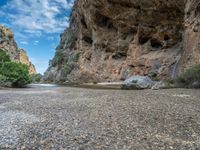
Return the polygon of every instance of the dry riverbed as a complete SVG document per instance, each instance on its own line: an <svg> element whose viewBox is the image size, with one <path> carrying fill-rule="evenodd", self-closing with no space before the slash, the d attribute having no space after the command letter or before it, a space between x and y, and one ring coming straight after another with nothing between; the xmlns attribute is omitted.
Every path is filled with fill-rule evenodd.
<svg viewBox="0 0 200 150"><path fill-rule="evenodd" d="M0 149L26 149L58 150L62 149L87 150L110 150L114 149L119 150L126 150L130 149L139 150L169 150L173 149L178 150L196 150L200 149L200 90L174 89L156 91L148 90L134 91L91 89L52 86L48 87L35 85L31 88L21 89L0 89Z"/></svg>

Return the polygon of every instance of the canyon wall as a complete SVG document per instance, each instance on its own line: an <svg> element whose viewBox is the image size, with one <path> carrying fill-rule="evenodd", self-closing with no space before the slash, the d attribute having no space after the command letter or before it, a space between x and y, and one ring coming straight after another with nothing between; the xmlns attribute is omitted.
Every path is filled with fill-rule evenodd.
<svg viewBox="0 0 200 150"><path fill-rule="evenodd" d="M15 41L13 32L9 29L1 25L0 26L0 49L4 50L5 51L9 54L11 60L16 62L20 62L20 63L28 65L29 69L29 73L31 74L35 74L37 73L34 65L30 62L28 57L26 53L23 49L18 49L18 47Z"/></svg>
<svg viewBox="0 0 200 150"><path fill-rule="evenodd" d="M45 74L46 81L69 82L89 82L118 81L123 80L132 75L147 75L155 79L161 79L174 78L185 69L200 62L200 49L199 45L200 37L199 25L200 5L198 0L172 0L168 1L164 0L81 0L76 0L71 14L70 25L61 36L61 40L59 46L57 47L55 57L50 61L49 66Z"/></svg>
<svg viewBox="0 0 200 150"><path fill-rule="evenodd" d="M18 58L20 63L25 64L29 67L29 73L32 74L36 74L37 73L34 65L31 63L25 50L21 49L20 50L19 48L18 53L19 58Z"/></svg>

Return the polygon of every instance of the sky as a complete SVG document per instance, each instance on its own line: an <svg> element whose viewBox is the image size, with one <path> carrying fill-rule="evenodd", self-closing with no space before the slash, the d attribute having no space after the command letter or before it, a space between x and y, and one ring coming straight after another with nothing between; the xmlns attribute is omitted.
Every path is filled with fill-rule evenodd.
<svg viewBox="0 0 200 150"><path fill-rule="evenodd" d="M73 0L0 0L0 24L1 24L9 28L14 32L15 38L19 48L25 49L28 55L31 62L35 65L37 72L43 74L46 69L48 68L48 64L49 60L53 58L55 51L56 46L58 46L60 38L60 35L69 24L69 17L73 4Z"/></svg>

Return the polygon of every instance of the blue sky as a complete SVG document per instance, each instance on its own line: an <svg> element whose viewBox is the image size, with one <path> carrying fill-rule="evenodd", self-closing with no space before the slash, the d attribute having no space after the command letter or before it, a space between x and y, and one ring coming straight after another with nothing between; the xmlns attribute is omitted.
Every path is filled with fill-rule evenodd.
<svg viewBox="0 0 200 150"><path fill-rule="evenodd" d="M73 5L73 0L0 0L0 24L2 24L9 28L13 31L15 35L15 39L17 43L19 48L23 48L27 51L29 58L36 67L38 73L43 73L47 69L49 60L53 58L55 51L56 46L59 45L60 35L68 25L69 16Z"/></svg>

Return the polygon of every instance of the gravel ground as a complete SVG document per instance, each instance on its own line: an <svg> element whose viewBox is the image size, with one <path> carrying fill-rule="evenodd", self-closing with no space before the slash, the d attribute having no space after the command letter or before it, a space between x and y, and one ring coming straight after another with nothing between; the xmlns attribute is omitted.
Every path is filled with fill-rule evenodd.
<svg viewBox="0 0 200 150"><path fill-rule="evenodd" d="M37 150L114 150L172 150L200 150L200 90L175 89L154 91L150 90L138 91L105 90L64 87L35 87L24 89L4 89L0 90L0 150L14 149Z"/></svg>

